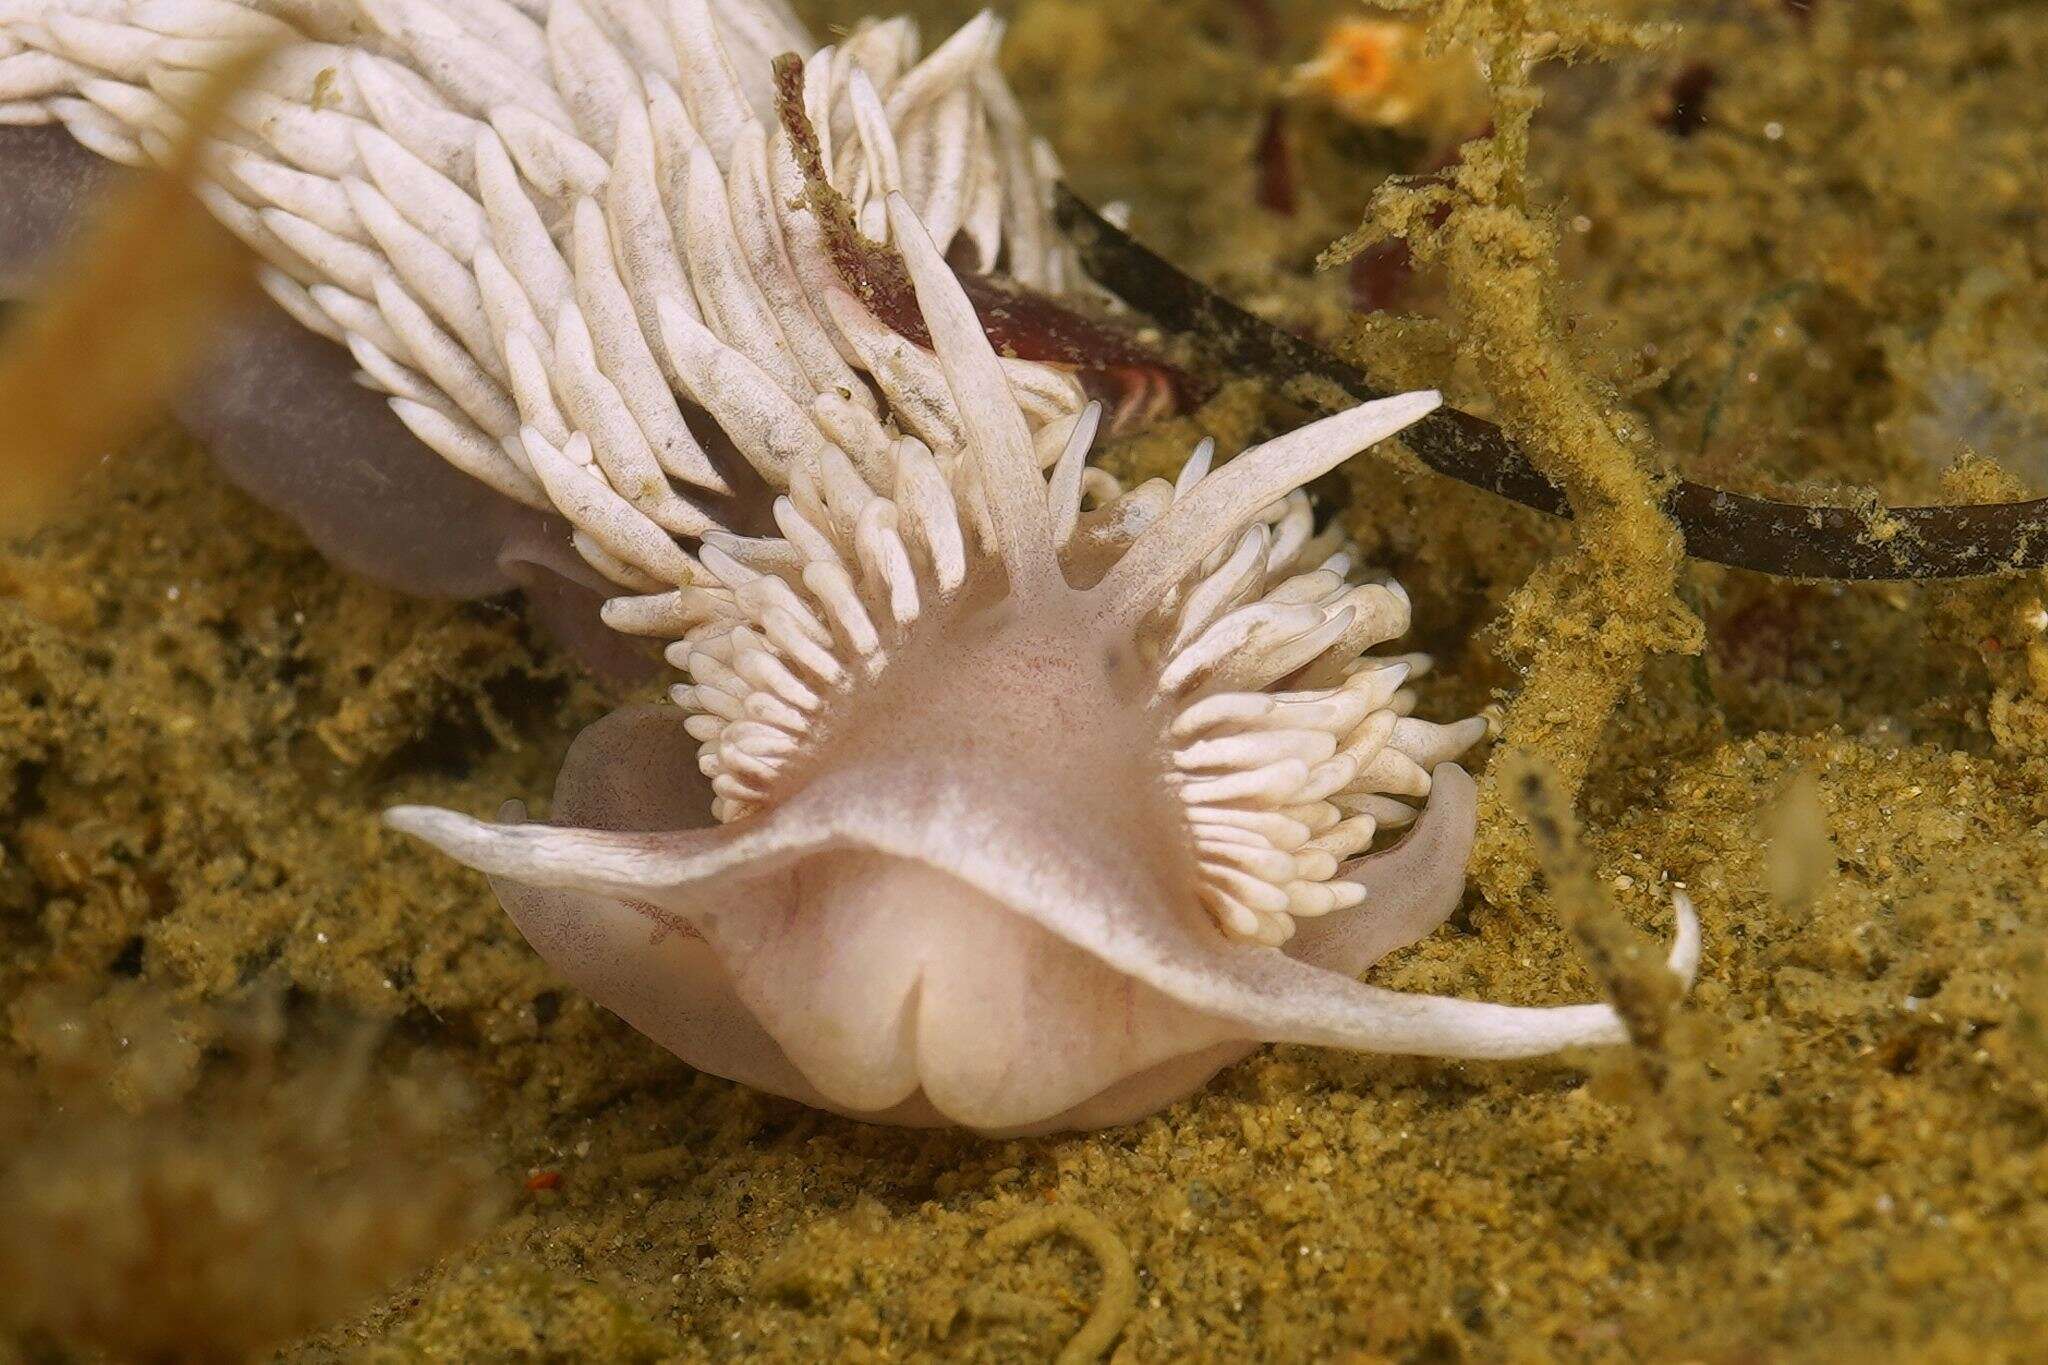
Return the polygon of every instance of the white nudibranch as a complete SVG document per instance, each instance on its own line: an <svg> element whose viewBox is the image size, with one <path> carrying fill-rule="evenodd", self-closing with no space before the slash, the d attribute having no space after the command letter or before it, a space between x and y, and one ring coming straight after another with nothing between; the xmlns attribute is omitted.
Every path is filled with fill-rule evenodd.
<svg viewBox="0 0 2048 1365"><path fill-rule="evenodd" d="M254 36L287 39L213 155L207 202L265 258L264 286L303 325L340 343L419 441L492 490L568 521L580 556L615 587L605 624L667 645L674 706L626 708L587 730L568 756L547 825L402 806L387 820L485 872L528 940L565 976L692 1065L818 1106L879 1121L1014 1133L1113 1125L1159 1110L1266 1040L1447 1057L1518 1058L1628 1037L1610 1005L1525 1008L1387 991L1356 979L1377 959L1433 931L1458 903L1475 820L1474 784L1453 761L1485 733L1482 720L1435 725L1412 715L1425 656L1371 653L1407 632L1410 602L1397 582L1362 574L1340 530L1317 529L1303 485L1436 409L1435 393L1404 394L1323 419L1216 465L1206 442L1175 478L1126 488L1086 463L1102 417L1070 367L998 356L955 267L1055 296L1088 287L1050 215L1051 156L1025 127L993 64L999 25L985 15L924 57L906 21L868 24L819 49L775 0L0 0L0 122L58 122L100 156L143 165L167 148L178 100L226 50ZM826 175L861 234L900 253L929 346L908 338L842 277L776 105L772 59L802 56L802 100ZM1689 983L1698 959L1697 924L1682 897L1671 969Z"/></svg>
<svg viewBox="0 0 2048 1365"><path fill-rule="evenodd" d="M900 195L887 205L963 436L951 450L902 434L859 457L828 443L793 468L769 538L704 534L701 579L674 591L613 601L610 624L672 640L676 709L624 711L585 735L565 767L552 825L480 822L439 809L398 808L389 821L485 871L530 940L572 980L694 1065L823 1107L882 1121L1020 1132L1121 1123L1170 1103L1264 1040L1455 1057L1519 1057L1628 1037L1610 1005L1521 1008L1391 992L1354 979L1377 958L1433 930L1458 902L1473 830L1474 786L1451 759L1482 735L1484 724L1416 721L1405 685L1424 661L1367 654L1407 628L1408 600L1391 582L1357 582L1341 535L1315 531L1301 485L1435 409L1433 392L1372 402L1259 446L1214 469L1205 444L1173 483L1147 484L1084 507L1082 470L1100 409L1083 411L1047 471L1023 409L957 279ZM1688 982L1698 959L1696 925L1683 900L1671 968ZM1378 832L1415 818L1411 800L1428 801L1417 827L1390 851L1367 853Z"/></svg>

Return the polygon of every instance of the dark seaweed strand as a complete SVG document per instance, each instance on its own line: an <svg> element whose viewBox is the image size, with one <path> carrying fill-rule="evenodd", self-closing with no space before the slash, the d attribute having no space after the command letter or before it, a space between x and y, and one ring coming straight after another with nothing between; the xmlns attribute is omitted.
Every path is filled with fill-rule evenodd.
<svg viewBox="0 0 2048 1365"><path fill-rule="evenodd" d="M1666 498L1665 509L1681 532L1689 555L1707 561L1783 577L1856 581L1958 579L2010 575L2048 567L2048 498L2001 504L1899 508L1810 506L1780 502L1680 480ZM1386 396L1361 371L1310 343L1262 320L1192 279L1100 217L1092 207L1061 184L1057 209L1091 276L1159 324L1194 337L1232 369L1301 388L1300 379L1319 379L1362 401ZM1573 513L1564 491L1542 474L1500 427L1448 406L1402 434L1406 447L1436 472L1546 513L1569 518Z"/></svg>

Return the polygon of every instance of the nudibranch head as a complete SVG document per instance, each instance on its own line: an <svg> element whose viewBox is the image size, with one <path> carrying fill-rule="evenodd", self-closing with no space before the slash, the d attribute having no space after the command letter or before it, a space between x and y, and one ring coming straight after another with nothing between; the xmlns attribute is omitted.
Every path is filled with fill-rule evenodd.
<svg viewBox="0 0 2048 1365"><path fill-rule="evenodd" d="M771 538L705 534L697 582L609 607L613 626L671 638L670 659L689 675L672 712L638 707L593 728L567 762L553 825L482 823L443 811L401 807L389 820L485 871L535 946L587 991L697 1066L830 1109L885 1121L1019 1133L1121 1122L1161 1108L1266 1039L1454 1056L1507 1057L1626 1037L1610 1007L1516 1008L1396 994L1354 980L1376 958L1430 931L1457 903L1474 819L1471 781L1449 760L1481 736L1483 724L1415 721L1404 685L1420 660L1366 654L1407 627L1407 599L1393 583L1356 581L1339 537L1315 529L1300 486L1435 408L1430 392L1371 402L1255 448L1216 469L1202 448L1177 479L1119 492L1085 468L1098 409L1079 414L1049 462L959 283L901 196L889 199L891 232L907 263L963 439L946 451L905 435L861 451L826 445L791 473ZM1407 822L1422 797L1428 809L1404 843L1365 857L1379 830Z"/></svg>

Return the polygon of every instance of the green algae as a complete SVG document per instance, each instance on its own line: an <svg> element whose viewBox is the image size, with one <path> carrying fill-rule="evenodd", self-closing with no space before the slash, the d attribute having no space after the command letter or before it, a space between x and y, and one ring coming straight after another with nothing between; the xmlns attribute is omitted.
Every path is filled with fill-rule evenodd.
<svg viewBox="0 0 2048 1365"><path fill-rule="evenodd" d="M693 1074L549 977L473 877L376 828L382 805L420 799L476 810L545 793L566 741L608 702L502 606L411 603L338 574L166 434L96 471L78 510L0 560L0 1163L11 1191L94 1190L119 1214L134 1171L195 1169L225 1197L310 1139L281 1115L346 1061L327 1014L378 1021L373 1072L398 1086L424 1062L476 1099L439 1114L445 1163L408 1149L404 1188L340 1178L313 1199L431 1213L487 1153L478 1207L506 1207L431 1267L439 1223L388 1256L321 1261L306 1277L387 1286L367 1311L316 1283L271 1320L302 1331L304 1304L341 1316L283 1353L296 1360L1050 1359L1104 1302L1106 1262L1065 1236L1008 1249L990 1234L1088 1214L1128 1254L1135 1286L1115 1360L2026 1360L2048 1326L2048 668L2038 579L1927 590L1781 583L1676 561L1646 494L1669 471L1801 497L2001 498L2037 480L2044 263L2039 222L2048 14L2012 0L1727 5L1637 54L1542 71L1523 188L1406 230L1429 241L1396 315L1351 315L1342 274L1309 268L1418 154L1285 93L1338 4L1199 2L1019 0L1008 59L1034 115L1091 198L1128 200L1137 234L1266 313L1316 330L1391 381L1434 384L1511 428L1593 514L1571 529L1388 460L1359 460L1325 488L1363 544L1414 592L1435 715L1505 702L1509 738L1564 772L1578 834L1539 863L1503 810L1474 894L1447 928L1376 972L1382 985L1545 1004L1601 990L1570 925L1627 949L1620 920L1662 940L1681 884L1706 922L1703 977L1649 1064L1627 1050L1518 1065L1450 1064L1269 1048L1164 1114L1116 1132L1013 1143L862 1127ZM1242 387L1109 456L1124 473L1156 473L1203 433L1233 447L1288 419L1286 397ZM190 1359L264 1347L253 1337L124 1343L43 1314L0 1357L47 1360L102 1348ZM1257 210L1255 157L1277 100L1312 181L1292 218ZM57 1287L104 1285L105 1248L51 1246L48 1221L0 1218L0 1259L42 1256ZM269 1001L285 1039L263 1087L234 1021ZM1667 126L1672 84L1694 67L1713 73L1702 123L1683 137ZM68 1168L59 1097L113 1137ZM1512 30L1537 8L1495 0L1459 22ZM939 32L970 6L930 0L915 7ZM1610 6L1629 26L1674 17L1666 6ZM339 1138L307 1161L363 1170Z"/></svg>

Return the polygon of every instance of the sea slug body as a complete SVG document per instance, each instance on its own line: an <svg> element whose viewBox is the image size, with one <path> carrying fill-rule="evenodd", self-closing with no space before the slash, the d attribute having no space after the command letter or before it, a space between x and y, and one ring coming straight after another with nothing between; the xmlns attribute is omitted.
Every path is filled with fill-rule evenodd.
<svg viewBox="0 0 2048 1365"><path fill-rule="evenodd" d="M1412 715L1424 658L1370 653L1407 632L1410 601L1397 583L1363 574L1338 530L1317 530L1303 485L1435 409L1435 393L1404 394L1330 417L1216 465L1205 443L1174 479L1125 489L1086 462L1104 415L1081 366L997 354L969 288L990 272L1049 297L1087 287L1048 213L1052 167L993 70L997 24L982 18L922 59L908 24L865 25L837 47L815 48L776 0L273 0L0 0L0 119L59 122L101 155L138 164L156 155L192 75L232 41L291 37L218 154L210 202L266 258L265 288L303 326L340 344L417 443L531 517L579 562L553 570L603 592L608 631L658 641L685 678L669 707L628 707L588 730L568 756L547 825L403 806L388 821L486 873L525 936L567 978L693 1065L823 1108L884 1122L1018 1133L1112 1125L1158 1110L1266 1040L1454 1057L1521 1057L1628 1037L1609 1005L1523 1008L1392 992L1356 980L1379 957L1432 931L1458 903L1475 820L1473 783L1453 761L1485 732L1481 720L1434 725ZM851 223L906 277L901 317L847 276L769 71L785 50L802 56L802 123ZM1698 929L1682 900L1671 969L1690 980Z"/></svg>
<svg viewBox="0 0 2048 1365"><path fill-rule="evenodd" d="M1082 471L1099 409L1089 408L1046 475L1022 409L959 283L900 195L888 205L965 439L943 454L907 434L861 458L827 446L774 503L779 537L704 536L701 582L610 606L613 624L672 638L669 656L693 681L675 689L676 711L624 711L587 734L567 763L552 825L482 822L426 807L393 810L390 822L485 870L529 939L575 982L693 1064L815 1105L880 1121L1018 1133L1118 1123L1153 1112L1267 1039L1460 1057L1514 1057L1627 1038L1612 1007L1519 1008L1390 992L1355 980L1375 959L1433 930L1458 902L1474 819L1472 782L1450 760L1484 732L1479 720L1437 726L1409 716L1413 664L1364 652L1406 630L1409 603L1395 584L1358 582L1339 538L1314 532L1301 485L1435 408L1436 394L1406 394L1326 419L1212 469L1204 446L1174 484L1148 483L1083 512ZM1683 902L1672 970L1690 979L1697 930ZM1392 851L1366 856L1379 830L1406 822L1427 797L1418 827Z"/></svg>

